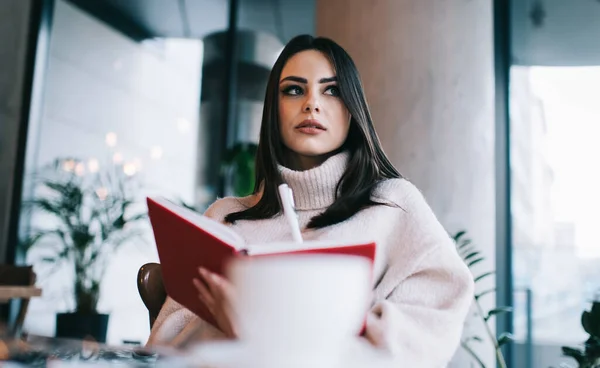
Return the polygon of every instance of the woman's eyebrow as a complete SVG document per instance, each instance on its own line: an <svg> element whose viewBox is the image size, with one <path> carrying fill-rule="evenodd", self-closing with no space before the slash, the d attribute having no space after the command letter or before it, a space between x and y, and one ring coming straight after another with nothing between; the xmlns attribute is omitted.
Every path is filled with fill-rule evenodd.
<svg viewBox="0 0 600 368"><path fill-rule="evenodd" d="M307 79L295 76L289 76L284 78L279 82L281 83L288 80L290 81L294 81L300 83L306 84L308 83Z"/></svg>
<svg viewBox="0 0 600 368"><path fill-rule="evenodd" d="M322 78L318 81L320 82L318 83L326 83L333 82L337 81L337 77L336 76L332 76L334 77Z"/></svg>
<svg viewBox="0 0 600 368"><path fill-rule="evenodd" d="M304 84L307 84L308 82L306 78L304 78L296 76L289 76L284 78L279 82L281 83L285 81L293 81ZM333 82L337 81L337 76L332 76L334 77L321 78L318 82L322 84L325 83Z"/></svg>

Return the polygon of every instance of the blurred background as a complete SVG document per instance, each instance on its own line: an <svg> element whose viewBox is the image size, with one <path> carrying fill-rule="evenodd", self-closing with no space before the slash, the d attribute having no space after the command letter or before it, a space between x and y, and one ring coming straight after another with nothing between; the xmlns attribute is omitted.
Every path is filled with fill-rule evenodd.
<svg viewBox="0 0 600 368"><path fill-rule="evenodd" d="M129 194L133 212L143 215L145 195L161 195L201 211L219 196L248 194L253 188L253 154L258 140L266 83L270 69L286 42L299 33L331 37L349 51L361 73L378 134L393 163L422 190L443 225L453 234L463 231L485 258L471 265L475 276L495 272L478 283L479 293L496 286L475 302L486 311L512 306L512 313L491 313L485 322L474 313L467 322L464 343L453 363L455 367L493 366L497 360L494 344L486 337L489 331L505 344L501 349L508 367L547 367L575 361L563 355L562 346L580 346L589 336L581 324L581 315L600 294L600 175L598 169L600 126L600 44L600 2L593 0L377 0L0 0L0 261L8 264L33 264L43 295L30 301L23 327L28 333L52 337L56 330L56 315L76 309L73 279L79 276L67 259L47 249L62 239L47 238L41 246L23 243L37 229L56 230L56 219L47 212L30 210L31 199L55 198L38 186L40 173L66 176L104 206L116 182L97 179L107 172L133 188ZM144 343L149 334L148 313L136 288L136 275L141 265L158 260L148 222L132 223L137 235L103 248L106 255L97 277L99 284L97 312L109 315L106 340L110 344ZM4 311L4 319L14 319L14 304ZM501 338L503 332L511 333L512 339Z"/></svg>

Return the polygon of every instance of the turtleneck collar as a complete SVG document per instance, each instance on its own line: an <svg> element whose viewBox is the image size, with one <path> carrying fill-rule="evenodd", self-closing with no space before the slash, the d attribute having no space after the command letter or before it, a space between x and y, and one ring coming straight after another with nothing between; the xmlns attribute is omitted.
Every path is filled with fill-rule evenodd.
<svg viewBox="0 0 600 368"><path fill-rule="evenodd" d="M292 189L294 196L294 200L297 210L314 210L327 208L334 202L336 195L336 187L346 169L348 162L350 156L348 152L342 152L330 157L320 165L312 169L303 171L295 171L280 165L279 168L283 181Z"/></svg>

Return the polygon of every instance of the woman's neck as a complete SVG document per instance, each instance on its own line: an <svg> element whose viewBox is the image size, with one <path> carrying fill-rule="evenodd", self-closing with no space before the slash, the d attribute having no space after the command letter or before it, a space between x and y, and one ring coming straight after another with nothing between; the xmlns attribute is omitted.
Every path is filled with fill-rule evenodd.
<svg viewBox="0 0 600 368"><path fill-rule="evenodd" d="M289 151L285 158L285 166L292 170L297 171L304 171L309 170L315 168L319 166L329 158L334 155L338 153L337 151L327 153L322 155L314 156L303 155Z"/></svg>

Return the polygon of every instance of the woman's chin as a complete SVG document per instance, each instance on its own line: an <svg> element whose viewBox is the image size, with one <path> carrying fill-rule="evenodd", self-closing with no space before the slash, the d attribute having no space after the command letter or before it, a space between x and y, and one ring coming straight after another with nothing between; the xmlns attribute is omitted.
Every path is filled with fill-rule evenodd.
<svg viewBox="0 0 600 368"><path fill-rule="evenodd" d="M329 155L331 151L326 149L317 148L311 147L298 147L298 149L292 149L293 152L297 155L302 157L311 158L317 158L324 157Z"/></svg>

